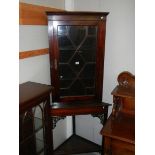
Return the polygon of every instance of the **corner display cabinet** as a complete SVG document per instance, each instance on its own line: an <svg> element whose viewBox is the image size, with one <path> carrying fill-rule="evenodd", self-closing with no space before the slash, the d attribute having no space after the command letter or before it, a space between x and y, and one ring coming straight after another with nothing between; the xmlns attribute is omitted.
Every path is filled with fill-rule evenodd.
<svg viewBox="0 0 155 155"><path fill-rule="evenodd" d="M88 152L101 152L103 151L101 146L81 137L76 134L76 126L75 128L76 120L75 115L86 115L91 114L92 116L100 118L102 123L104 124L107 118L108 108L110 104L102 102L103 71L104 62L105 44L106 22L106 16L109 14L106 12L47 12L48 22L49 47L50 61L51 79L51 83L54 88L52 95L52 99L51 114L53 121L53 129L58 121L66 116L73 116L73 135L67 140L57 148L53 151L54 155L65 155Z"/></svg>

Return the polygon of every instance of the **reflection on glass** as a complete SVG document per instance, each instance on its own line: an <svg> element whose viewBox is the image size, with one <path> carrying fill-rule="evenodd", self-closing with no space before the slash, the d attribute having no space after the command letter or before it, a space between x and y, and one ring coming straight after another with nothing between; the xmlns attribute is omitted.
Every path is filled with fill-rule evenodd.
<svg viewBox="0 0 155 155"><path fill-rule="evenodd" d="M25 112L24 114L20 115L20 121L19 119L20 129L20 154L29 155L38 155L41 153L44 155L45 144L44 143L44 135L45 128L44 124L43 109L43 103L41 103L41 104L37 106L32 108L32 109ZM24 152L24 153L22 152L23 150Z"/></svg>
<svg viewBox="0 0 155 155"><path fill-rule="evenodd" d="M96 61L97 38L97 27L93 26L58 26L58 42L60 54L59 57L59 68L60 90L60 95L63 96L69 96L88 95L93 95L94 93L95 87Z"/></svg>

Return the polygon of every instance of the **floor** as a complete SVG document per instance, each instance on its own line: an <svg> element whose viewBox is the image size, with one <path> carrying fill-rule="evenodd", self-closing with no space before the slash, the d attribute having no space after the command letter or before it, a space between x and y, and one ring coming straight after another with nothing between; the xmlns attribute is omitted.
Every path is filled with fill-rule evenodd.
<svg viewBox="0 0 155 155"><path fill-rule="evenodd" d="M101 155L98 153L83 153L81 154L73 154L76 155Z"/></svg>

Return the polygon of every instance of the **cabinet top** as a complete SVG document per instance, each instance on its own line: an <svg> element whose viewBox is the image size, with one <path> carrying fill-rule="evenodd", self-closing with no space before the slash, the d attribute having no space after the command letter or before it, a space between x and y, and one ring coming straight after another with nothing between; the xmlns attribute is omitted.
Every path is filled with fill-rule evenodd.
<svg viewBox="0 0 155 155"><path fill-rule="evenodd" d="M48 85L32 82L26 82L24 83L19 85L19 105L20 111L25 110L23 109L29 108L34 106L46 96L51 92L52 88L53 87Z"/></svg>
<svg viewBox="0 0 155 155"><path fill-rule="evenodd" d="M61 12L63 11L59 12L55 12L47 11L46 14L49 15L81 15L79 16L86 15L97 15L102 16L100 15L104 16L102 15L106 16L110 13L108 12L91 12L81 11L83 12L79 11L67 11Z"/></svg>
<svg viewBox="0 0 155 155"><path fill-rule="evenodd" d="M91 21L89 20L93 21L96 20L94 21L98 20L96 21L104 20L102 21L106 20L106 16L110 13L106 12L69 12L65 11L67 12L46 12L48 20L49 21L70 21L74 20L79 21Z"/></svg>

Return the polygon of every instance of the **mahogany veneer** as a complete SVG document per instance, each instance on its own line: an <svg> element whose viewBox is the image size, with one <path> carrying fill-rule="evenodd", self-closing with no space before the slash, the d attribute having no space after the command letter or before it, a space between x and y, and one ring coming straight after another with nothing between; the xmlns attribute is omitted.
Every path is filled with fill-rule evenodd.
<svg viewBox="0 0 155 155"><path fill-rule="evenodd" d="M134 155L135 153L135 97L134 80L135 78L131 73L127 72L123 72L118 76L118 80L119 84L112 92L113 97L114 99L114 103L112 113L108 119L104 127L102 128L101 133L103 136L104 140L103 144L104 150L104 155Z"/></svg>
<svg viewBox="0 0 155 155"><path fill-rule="evenodd" d="M89 101L85 102L80 101L76 101L76 102L67 103L63 102L54 102L51 108L52 108L51 111L51 115L58 116L74 115L91 114L97 114L95 113L100 114L107 113L108 109L108 107L110 104L102 102Z"/></svg>

